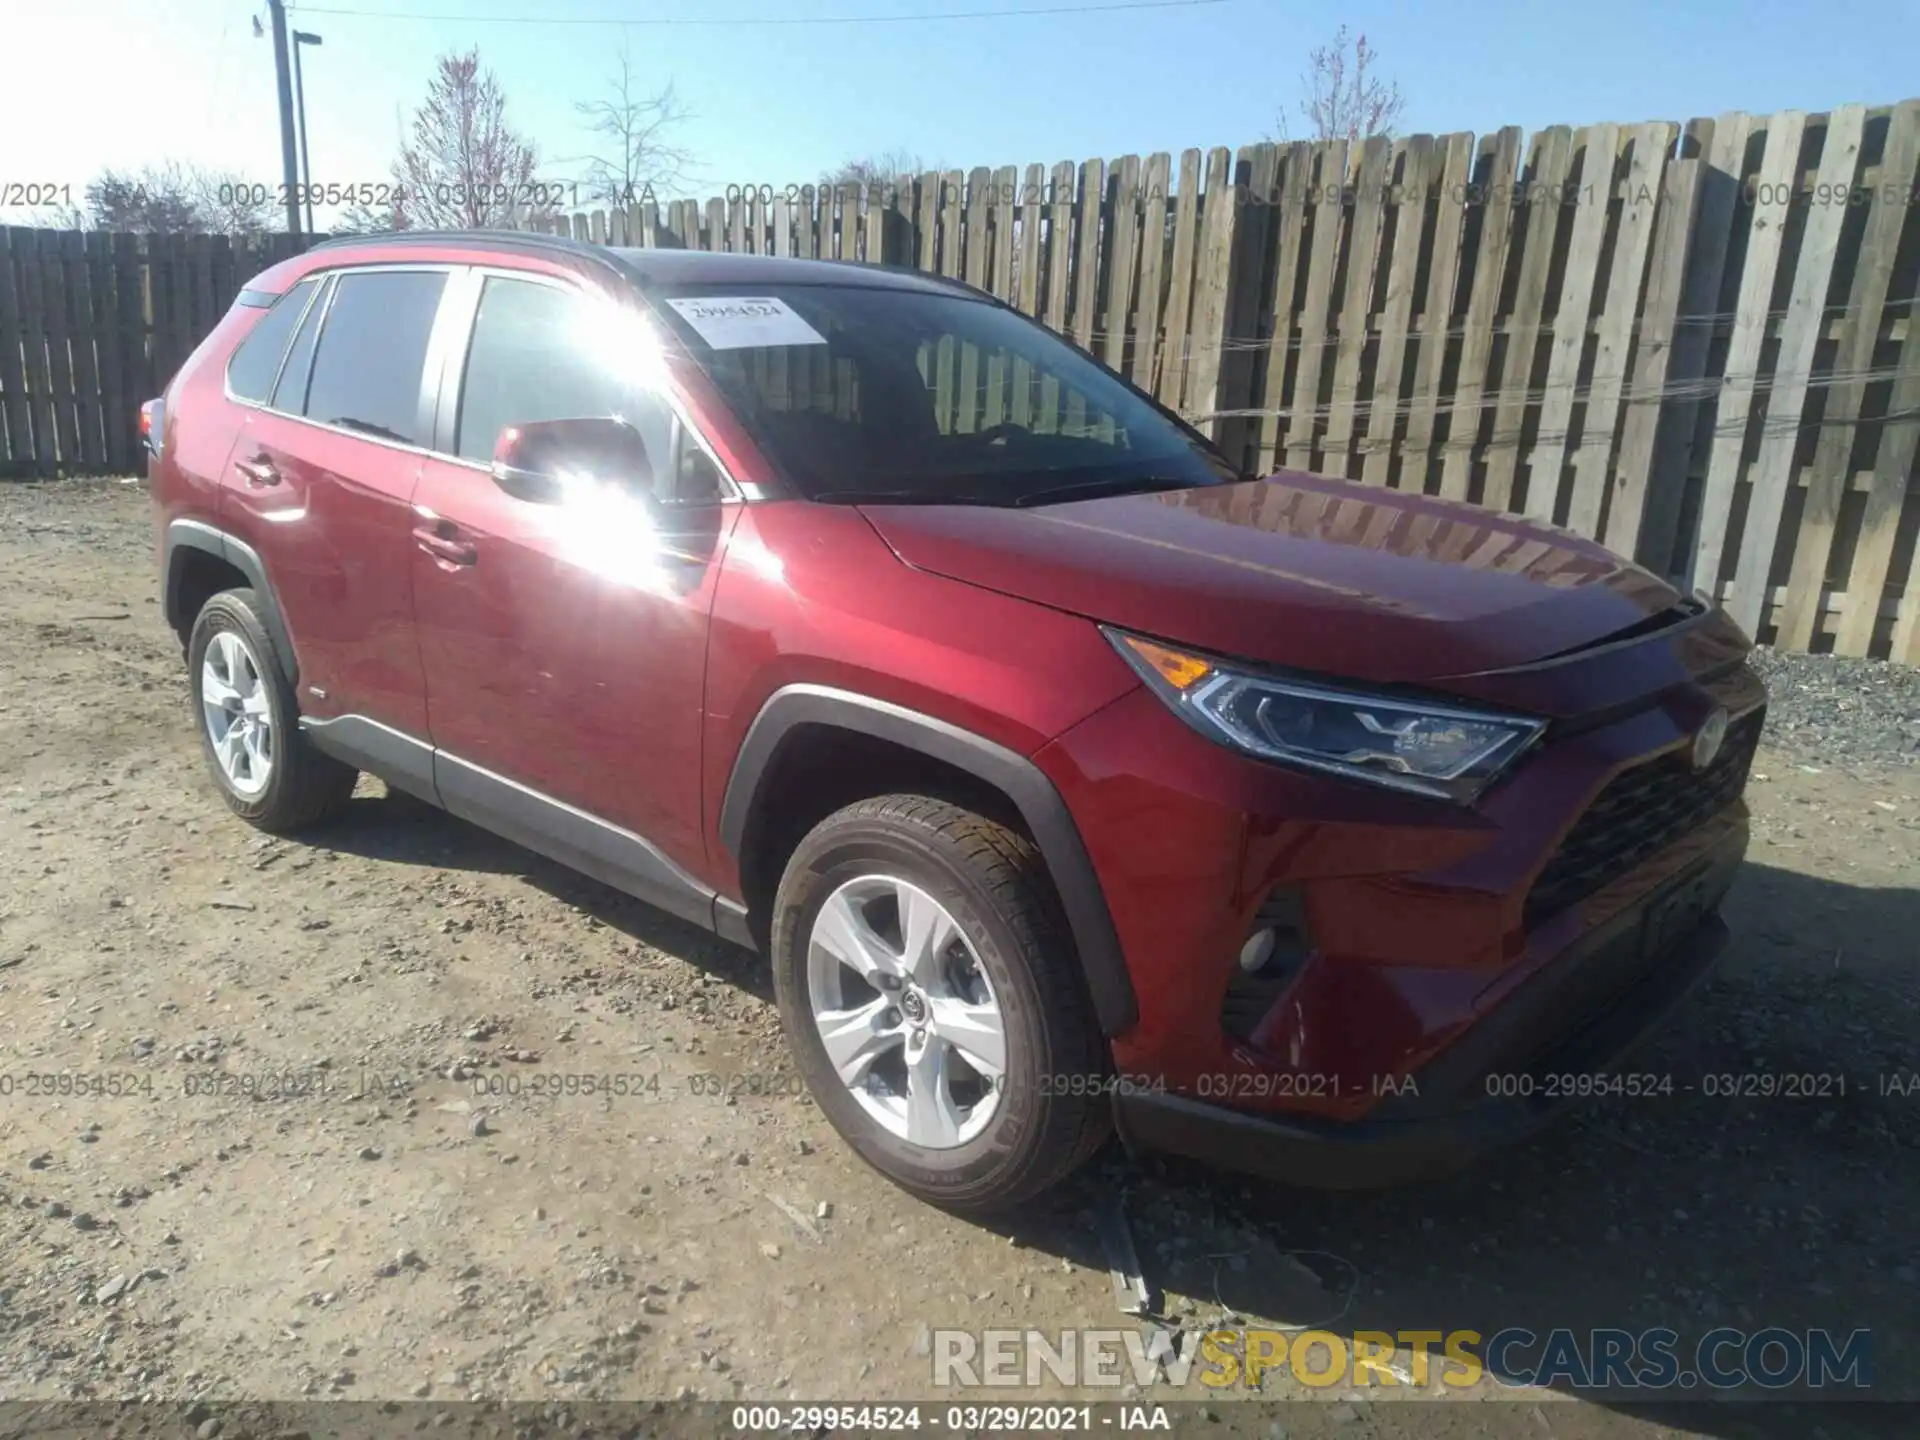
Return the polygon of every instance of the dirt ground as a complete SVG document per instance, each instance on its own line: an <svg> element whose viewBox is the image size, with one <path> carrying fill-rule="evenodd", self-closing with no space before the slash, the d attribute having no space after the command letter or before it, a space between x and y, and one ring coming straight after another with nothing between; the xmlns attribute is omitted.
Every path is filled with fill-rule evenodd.
<svg viewBox="0 0 1920 1440"><path fill-rule="evenodd" d="M1135 1325L1117 1311L1093 1214L1101 1197L1121 1190L1142 1261L1173 1321L1195 1331L1226 1315L1333 1329L1625 1327L1872 1328L1874 1393L1920 1399L1914 1201L1920 1194L1920 765L1829 767L1764 747L1752 786L1756 839L1728 909L1737 941L1718 975L1639 1058L1693 1091L1600 1103L1545 1138L1446 1181L1386 1194L1316 1195L1114 1154L1057 1203L998 1227L965 1222L916 1203L859 1165L797 1090L756 958L369 781L344 822L301 843L262 838L227 813L203 773L177 644L159 617L146 497L138 484L0 485L0 1089L0 1380L0 1399L955 1399L931 1388L931 1330ZM1694 1404L1649 1411L1488 1383L1412 1406L1285 1383L1268 1395L1319 1395L1283 1415L1214 1401L1210 1433L1618 1435L1759 1433L1786 1412ZM1709 1099L1702 1077L1754 1073L1845 1076L1844 1096ZM1874 1406L1857 1405L1781 1433L1843 1435L1881 1428ZM531 1094L545 1076L629 1076L619 1096Z"/></svg>

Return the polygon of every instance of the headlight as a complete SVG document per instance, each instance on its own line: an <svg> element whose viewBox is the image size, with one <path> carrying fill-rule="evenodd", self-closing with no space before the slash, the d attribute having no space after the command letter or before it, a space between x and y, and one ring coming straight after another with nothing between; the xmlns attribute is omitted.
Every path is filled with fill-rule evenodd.
<svg viewBox="0 0 1920 1440"><path fill-rule="evenodd" d="M1183 719L1214 740L1256 756L1459 803L1469 803L1540 737L1545 721L1379 696L1268 676L1115 630L1104 630L1118 652Z"/></svg>

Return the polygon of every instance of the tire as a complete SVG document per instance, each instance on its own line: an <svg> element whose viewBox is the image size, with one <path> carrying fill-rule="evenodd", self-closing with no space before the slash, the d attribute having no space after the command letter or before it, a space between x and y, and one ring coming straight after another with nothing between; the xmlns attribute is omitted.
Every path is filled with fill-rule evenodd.
<svg viewBox="0 0 1920 1440"><path fill-rule="evenodd" d="M189 634L187 657L193 712L204 756L222 796L233 813L269 833L292 833L341 812L352 793L359 772L315 750L298 729L298 708L271 639L260 618L260 602L253 590L243 588L217 593L204 605ZM222 723L210 710L241 719L240 728L227 730L228 748L217 744L215 730ZM237 769L222 758L222 748L242 752ZM209 694L216 685L226 687L230 695ZM246 744L245 732L251 728L256 743Z"/></svg>
<svg viewBox="0 0 1920 1440"><path fill-rule="evenodd" d="M891 794L851 804L820 823L796 846L777 890L771 926L775 992L799 1071L828 1119L864 1160L910 1193L955 1212L984 1212L1018 1204L1060 1184L1098 1150L1110 1131L1111 1113L1103 1081L1111 1066L1043 862L1031 841L1002 825L944 801ZM932 954L935 946L906 944L906 915L927 916L929 899L955 928L960 941L914 970L906 953ZM854 951L902 965L890 988L883 968L867 983L843 956ZM991 1012L1000 1022L1000 1074L991 1080L992 1027L974 1020ZM867 1067L858 1084L843 1077L828 1049L828 1029L843 1063ZM872 1060L894 1031L928 1037ZM927 1073L945 1076L940 1083L915 1085Z"/></svg>

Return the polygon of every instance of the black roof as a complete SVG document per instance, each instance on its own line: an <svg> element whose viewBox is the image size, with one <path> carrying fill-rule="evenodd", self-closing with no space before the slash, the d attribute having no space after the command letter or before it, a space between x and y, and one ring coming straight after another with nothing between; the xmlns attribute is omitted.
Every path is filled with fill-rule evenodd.
<svg viewBox="0 0 1920 1440"><path fill-rule="evenodd" d="M645 287L686 284L766 284L856 285L940 293L972 288L949 279L899 267L869 265L850 261L802 259L764 255L654 248L615 248L607 252L617 256Z"/></svg>
<svg viewBox="0 0 1920 1440"><path fill-rule="evenodd" d="M599 246L567 237L530 232L493 230L418 230L342 236L318 242L312 250L391 244L461 245L518 254L563 254L616 272L644 289L685 284L767 285L784 284L849 285L939 293L985 294L959 281L901 267L868 265L850 261L818 260L680 249Z"/></svg>

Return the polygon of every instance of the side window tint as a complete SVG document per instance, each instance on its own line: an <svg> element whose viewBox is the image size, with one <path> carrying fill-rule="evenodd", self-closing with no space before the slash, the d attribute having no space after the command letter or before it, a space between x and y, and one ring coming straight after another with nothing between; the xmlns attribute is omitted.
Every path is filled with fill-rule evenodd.
<svg viewBox="0 0 1920 1440"><path fill-rule="evenodd" d="M308 309L289 349L270 403L273 408L295 414L304 413L316 339L326 309L327 295L323 286Z"/></svg>
<svg viewBox="0 0 1920 1440"><path fill-rule="evenodd" d="M340 275L313 361L304 414L314 420L412 444L424 443L417 429L424 360L446 277L443 271L369 271Z"/></svg>
<svg viewBox="0 0 1920 1440"><path fill-rule="evenodd" d="M640 432L652 467L654 486L663 496L671 489L672 411L663 400L637 383L622 378L593 340L593 301L580 293L540 283L493 275L484 283L464 369L455 438L456 453L468 460L487 461L502 430L511 425L546 420L614 416L626 419Z"/></svg>
<svg viewBox="0 0 1920 1440"><path fill-rule="evenodd" d="M258 320L230 358L227 373L228 387L236 397L257 403L264 403L274 383L295 328L299 323L316 286L315 280L307 279L300 282L279 298Z"/></svg>

